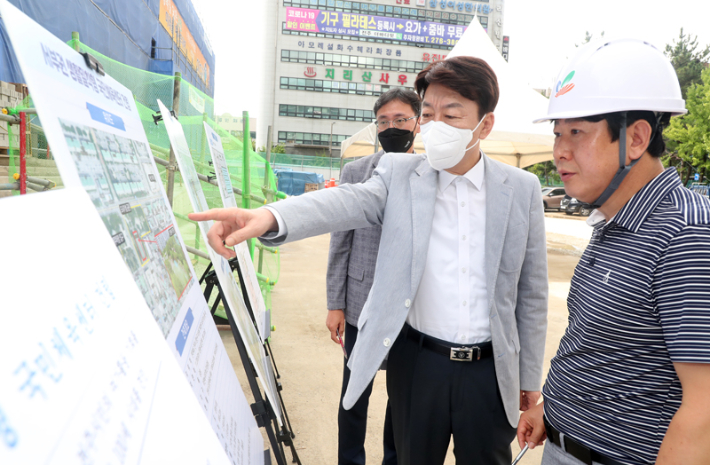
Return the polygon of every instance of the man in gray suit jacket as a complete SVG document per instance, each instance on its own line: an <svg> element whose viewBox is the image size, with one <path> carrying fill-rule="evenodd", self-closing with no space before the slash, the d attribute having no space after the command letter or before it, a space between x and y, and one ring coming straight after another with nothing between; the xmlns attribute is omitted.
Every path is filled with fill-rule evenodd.
<svg viewBox="0 0 710 465"><path fill-rule="evenodd" d="M387 380L399 464L443 464L452 434L458 463L509 464L519 412L535 405L539 399L546 328L547 300L547 268L542 197L539 182L533 174L490 160L477 147L479 140L488 136L494 125L498 91L497 77L483 60L470 57L457 57L430 65L418 75L415 85L424 102L420 123L427 156L398 157L384 154L372 178L364 184L351 184L274 204L258 210L220 209L189 216L194 220L218 220L207 235L211 246L225 257L235 256L227 247L251 237L262 237L262 241L275 245L337 230L349 230L380 224L382 231L374 282L358 323L359 337L348 365L352 373L342 405L352 408L389 352Z"/></svg>
<svg viewBox="0 0 710 465"><path fill-rule="evenodd" d="M349 356L357 340L357 323L373 282L382 226L375 225L366 228L332 233L327 274L327 297L328 315L326 323L334 342L340 343L340 334L345 336L344 349ZM396 153L412 153L414 148L414 136L419 132L418 123L421 106L419 96L411 90L396 87L379 96L374 106L378 138L384 150L345 165L341 173L340 185L365 182L371 177L385 151ZM372 390L372 381L353 407L347 410L343 408L342 399L346 392L350 372L345 359L340 402L338 412L338 465L363 465L367 462L364 445L366 435L369 399ZM388 403L386 410L383 439L383 465L397 465L390 407Z"/></svg>

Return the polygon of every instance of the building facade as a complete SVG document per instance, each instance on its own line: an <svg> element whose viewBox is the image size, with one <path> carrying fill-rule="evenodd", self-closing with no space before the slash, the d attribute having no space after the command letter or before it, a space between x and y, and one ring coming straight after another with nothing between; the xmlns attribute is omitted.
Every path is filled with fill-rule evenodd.
<svg viewBox="0 0 710 465"><path fill-rule="evenodd" d="M215 116L216 123L235 137L240 137L243 135L244 127L244 118L242 117L234 116L229 113L223 113L223 114ZM251 139L256 139L257 123L258 125L257 118L249 118L249 128Z"/></svg>
<svg viewBox="0 0 710 465"><path fill-rule="evenodd" d="M287 153L325 154L332 142L332 156L339 156L340 142L362 129L375 118L372 109L378 95L395 86L412 88L417 74L432 62L443 60L475 17L479 21L503 56L507 58L508 43L503 34L504 0L475 1L431 0L382 0L360 1L324 0L268 0L265 51L264 93L257 133L257 146L265 146L268 126L272 126L272 143L285 143Z"/></svg>
<svg viewBox="0 0 710 465"><path fill-rule="evenodd" d="M72 32L78 32L81 43L112 59L135 68L171 76L180 71L183 79L209 96L214 97L214 81L215 57L206 32L191 0L105 0L98 2L92 0L62 1L32 0L10 0L11 3L65 43L72 38ZM5 58L0 64L0 81L20 83L24 82L2 23L0 23L0 32L5 39L0 41L0 48ZM154 94L141 102L157 111ZM141 95L129 80L123 84L130 88L140 101ZM210 104L209 113L213 111Z"/></svg>

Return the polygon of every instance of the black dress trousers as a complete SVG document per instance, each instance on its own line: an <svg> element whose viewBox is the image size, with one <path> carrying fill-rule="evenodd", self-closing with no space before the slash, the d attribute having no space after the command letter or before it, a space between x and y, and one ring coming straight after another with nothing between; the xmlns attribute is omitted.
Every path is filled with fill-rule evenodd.
<svg viewBox="0 0 710 465"><path fill-rule="evenodd" d="M470 362L452 361L446 356L428 349L405 335L410 328L406 324L388 355L387 386L392 416L398 463L402 465L435 465L444 463L450 440L453 435L454 453L457 465L509 465L512 460L511 445L517 430L508 423L497 383L493 357Z"/></svg>
<svg viewBox="0 0 710 465"><path fill-rule="evenodd" d="M366 465L366 455L364 446L366 434L369 398L372 392L373 382L370 383L359 399L350 410L345 410L342 405L342 399L346 391L350 375L346 360L344 364L342 389L338 414L338 465ZM395 450L393 431L389 404L388 404L385 418L383 448L383 465L397 465L397 456ZM346 322L344 346L347 353L351 354L357 338L358 331L356 327Z"/></svg>

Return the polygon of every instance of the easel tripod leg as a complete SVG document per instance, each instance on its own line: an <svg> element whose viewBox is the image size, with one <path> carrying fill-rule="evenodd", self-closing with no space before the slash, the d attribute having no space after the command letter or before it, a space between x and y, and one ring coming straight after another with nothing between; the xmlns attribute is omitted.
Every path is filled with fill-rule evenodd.
<svg viewBox="0 0 710 465"><path fill-rule="evenodd" d="M227 301L223 298L224 294L218 281L217 285L219 294L217 298L222 300L235 343L236 343L240 356L255 402L252 407L258 425L265 428L268 437L278 465L286 465L285 455L280 443L277 439L272 422L276 417L272 407L264 398L256 380L256 373L246 350L246 346L238 332L235 320ZM298 456L292 444L292 450L294 457Z"/></svg>

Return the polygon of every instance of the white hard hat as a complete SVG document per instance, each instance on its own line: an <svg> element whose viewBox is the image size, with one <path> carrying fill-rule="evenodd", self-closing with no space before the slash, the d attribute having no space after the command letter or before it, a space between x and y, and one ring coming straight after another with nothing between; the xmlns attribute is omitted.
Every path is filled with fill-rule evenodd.
<svg viewBox="0 0 710 465"><path fill-rule="evenodd" d="M648 111L681 115L687 112L676 73L672 65L662 52L649 43L636 39L618 39L609 41L597 41L583 46L560 73L550 99L547 115L533 121L536 123L550 120L576 118L623 111Z"/></svg>

